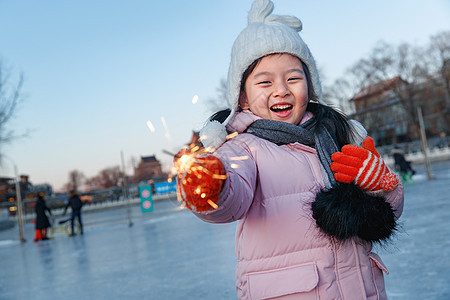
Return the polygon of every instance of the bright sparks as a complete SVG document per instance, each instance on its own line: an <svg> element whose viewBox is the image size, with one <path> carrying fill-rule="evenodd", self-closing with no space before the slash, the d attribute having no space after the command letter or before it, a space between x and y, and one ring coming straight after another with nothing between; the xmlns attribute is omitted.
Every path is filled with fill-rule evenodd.
<svg viewBox="0 0 450 300"><path fill-rule="evenodd" d="M171 136L167 125L164 117L162 115L161 120L161 121L165 130L165 135L168 140L171 140Z"/></svg>
<svg viewBox="0 0 450 300"><path fill-rule="evenodd" d="M148 127L151 132L155 132L155 129L151 121L149 119L146 123Z"/></svg>
<svg viewBox="0 0 450 300"><path fill-rule="evenodd" d="M234 157L230 157L230 160L247 160L248 158L248 156L238 156Z"/></svg>
<svg viewBox="0 0 450 300"><path fill-rule="evenodd" d="M196 104L198 102L199 96L198 95L194 95L194 97L192 99L192 104Z"/></svg>
<svg viewBox="0 0 450 300"><path fill-rule="evenodd" d="M185 163L190 159L188 155L182 155L179 160L181 163Z"/></svg>
<svg viewBox="0 0 450 300"><path fill-rule="evenodd" d="M218 205L211 200L209 199L208 198L207 203L213 207L214 209L218 209Z"/></svg>
<svg viewBox="0 0 450 300"><path fill-rule="evenodd" d="M238 135L238 132L234 132L226 136L226 138L227 140L232 138Z"/></svg>

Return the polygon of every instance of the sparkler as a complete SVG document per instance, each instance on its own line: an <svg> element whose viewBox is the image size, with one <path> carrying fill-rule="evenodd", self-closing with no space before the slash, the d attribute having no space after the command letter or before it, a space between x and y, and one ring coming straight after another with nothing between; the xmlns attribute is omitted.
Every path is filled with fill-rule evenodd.
<svg viewBox="0 0 450 300"><path fill-rule="evenodd" d="M175 155L174 167L177 173L176 179L177 183L177 195L178 201L182 202L188 209L199 212L218 208L217 204L222 186L227 177L224 167L220 160L211 154L216 149L202 148L195 144L191 144L183 149ZM236 162L248 159L248 156L236 156L229 159L234 162L229 165L233 168L239 168L239 164ZM231 139L239 134L235 132L225 138Z"/></svg>
<svg viewBox="0 0 450 300"><path fill-rule="evenodd" d="M174 165L178 173L177 177L177 192L178 200L184 203L187 208L199 212L218 208L217 202L219 198L219 194L224 181L227 177L223 166L219 159L211 155L207 156L210 152L196 145L190 145L194 147L187 147L181 150L175 157Z"/></svg>

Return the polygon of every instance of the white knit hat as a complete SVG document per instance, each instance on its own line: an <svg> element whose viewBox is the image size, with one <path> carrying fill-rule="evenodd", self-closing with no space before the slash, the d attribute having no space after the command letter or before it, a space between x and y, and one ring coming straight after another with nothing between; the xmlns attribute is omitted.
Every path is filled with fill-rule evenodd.
<svg viewBox="0 0 450 300"><path fill-rule="evenodd" d="M231 60L228 73L227 90L227 99L232 111L229 117L224 123L226 124L237 109L239 104L238 102L242 77L247 68L257 59L270 54L279 53L288 53L300 58L303 63L308 67L314 92L318 98L317 101L326 105L322 98L322 91L319 76L314 59L308 47L298 33L302 28L302 24L300 20L293 16L282 16L271 14L274 8L273 3L269 0L256 0L252 6L248 16L248 25L239 35L235 41L232 49Z"/></svg>
<svg viewBox="0 0 450 300"><path fill-rule="evenodd" d="M248 25L239 35L235 41L232 49L230 66L228 71L227 90L227 99L231 110L230 114L222 124L216 121L210 122L200 131L200 139L205 147L213 149L217 148L225 141L226 131L224 126L230 121L237 109L238 111L241 82L243 74L254 61L266 55L277 53L289 53L299 58L308 68L314 93L317 97L316 101L326 105L322 98L322 91L319 76L314 59L308 47L299 34L302 29L302 24L300 20L293 16L281 16L272 14L274 7L273 3L269 0L255 0L248 15Z"/></svg>

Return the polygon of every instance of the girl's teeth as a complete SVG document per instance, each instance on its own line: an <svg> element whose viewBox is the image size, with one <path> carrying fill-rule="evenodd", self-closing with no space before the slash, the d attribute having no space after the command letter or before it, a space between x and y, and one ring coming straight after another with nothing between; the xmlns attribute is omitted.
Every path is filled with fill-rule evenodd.
<svg viewBox="0 0 450 300"><path fill-rule="evenodd" d="M285 110L291 108L291 105L280 105L278 106L274 106L270 109L275 110Z"/></svg>

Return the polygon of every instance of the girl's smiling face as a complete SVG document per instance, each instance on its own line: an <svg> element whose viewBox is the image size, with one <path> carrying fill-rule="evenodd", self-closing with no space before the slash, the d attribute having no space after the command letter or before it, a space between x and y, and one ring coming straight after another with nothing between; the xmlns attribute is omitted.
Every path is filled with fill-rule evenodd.
<svg viewBox="0 0 450 300"><path fill-rule="evenodd" d="M295 125L299 124L305 112L309 101L307 81L301 61L296 57L286 53L282 54L274 54L263 57L256 66L245 81L245 91L240 94L239 103L242 109L248 109L254 114L262 118L290 123Z"/></svg>

